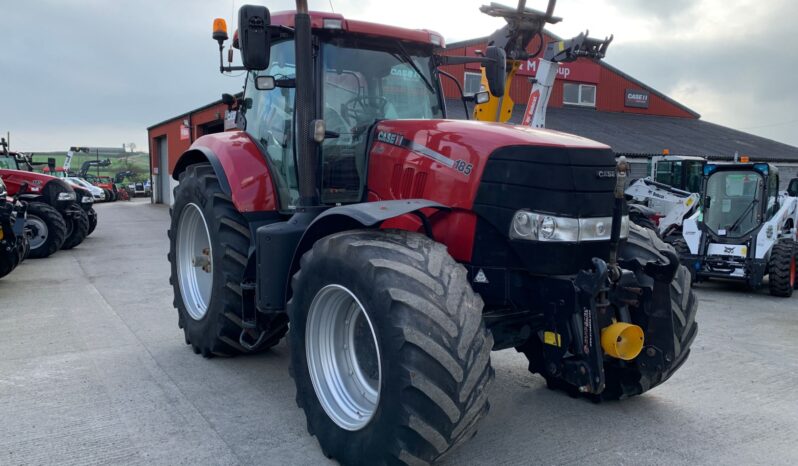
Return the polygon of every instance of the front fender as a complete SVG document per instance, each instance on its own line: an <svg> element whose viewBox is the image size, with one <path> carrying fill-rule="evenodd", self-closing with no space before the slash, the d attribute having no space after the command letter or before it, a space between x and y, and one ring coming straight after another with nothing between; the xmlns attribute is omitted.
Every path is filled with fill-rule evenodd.
<svg viewBox="0 0 798 466"><path fill-rule="evenodd" d="M175 180L179 180L179 176L188 166L198 163L211 163L223 191L230 196L237 210L242 213L277 211L279 204L277 194L266 159L258 147L244 131L232 131L205 135L196 140L188 150L180 156L171 175Z"/></svg>
<svg viewBox="0 0 798 466"><path fill-rule="evenodd" d="M319 239L338 232L364 228L377 228L384 221L428 208L449 210L447 206L432 201L420 199L408 199L361 203L335 207L319 212L312 209L297 213L287 221L274 223L260 227L256 232L258 279L257 295L258 307L262 312L279 312L285 309L285 304L290 296L290 278L298 271L301 258Z"/></svg>

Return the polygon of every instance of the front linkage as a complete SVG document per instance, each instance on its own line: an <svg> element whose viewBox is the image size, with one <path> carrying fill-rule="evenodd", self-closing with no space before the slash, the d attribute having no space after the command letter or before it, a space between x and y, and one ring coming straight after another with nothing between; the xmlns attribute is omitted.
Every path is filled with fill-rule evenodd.
<svg viewBox="0 0 798 466"><path fill-rule="evenodd" d="M582 393L599 395L605 388L605 355L623 361L637 360L641 373L652 371L662 372L666 363L674 360L674 332L669 294L655 292L655 283L660 282L659 290L667 289L676 276L680 262L674 252L667 249L658 252L666 261L655 260L647 262L619 260L621 222L625 206L624 188L628 167L625 157L620 157L616 171L616 184L610 245L609 263L599 258L592 258L592 269L581 270L573 280L549 278L542 288L550 296L570 296L553 302L544 298L541 302L549 302L545 309L546 329L543 334L543 366L538 370L575 388ZM637 277L647 277L642 282ZM634 316L629 307L635 310Z"/></svg>
<svg viewBox="0 0 798 466"><path fill-rule="evenodd" d="M621 264L615 279L611 278L610 268L605 261L594 257L592 269L580 271L573 281L553 278L548 280L544 287L552 296L569 296L550 303L545 309L546 330L543 335L543 367L536 368L550 378L560 379L583 393L599 394L605 389L605 356L623 360L636 359L641 372L661 372L673 361L674 347L674 333L669 296L655 293L655 282L660 282L667 288L674 278L680 264L672 251L665 250L661 253L669 259L666 263L649 262L642 266L643 270L632 270L641 265L636 261ZM654 280L642 284L636 272L643 272Z"/></svg>

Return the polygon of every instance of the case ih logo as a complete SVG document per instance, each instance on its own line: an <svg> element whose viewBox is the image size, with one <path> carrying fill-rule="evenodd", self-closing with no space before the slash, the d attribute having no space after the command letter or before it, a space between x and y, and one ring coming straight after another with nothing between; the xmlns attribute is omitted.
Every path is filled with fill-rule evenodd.
<svg viewBox="0 0 798 466"><path fill-rule="evenodd" d="M616 174L615 170L599 170L597 171L596 172L596 177L599 178L615 178Z"/></svg>
<svg viewBox="0 0 798 466"><path fill-rule="evenodd" d="M383 131L379 131L376 139L380 142L407 149L429 158L445 166L453 169L465 175L470 175L473 169L473 164L463 160L454 160L444 155L425 146L406 139L400 134Z"/></svg>
<svg viewBox="0 0 798 466"><path fill-rule="evenodd" d="M626 89L625 94L625 107L642 108L648 108L649 104L649 93L648 91L632 89Z"/></svg>

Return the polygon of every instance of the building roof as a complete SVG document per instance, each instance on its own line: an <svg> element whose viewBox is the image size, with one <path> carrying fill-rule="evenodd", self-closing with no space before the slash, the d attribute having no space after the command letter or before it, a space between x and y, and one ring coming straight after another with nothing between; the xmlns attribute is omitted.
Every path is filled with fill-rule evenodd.
<svg viewBox="0 0 798 466"><path fill-rule="evenodd" d="M674 155L700 156L718 160L733 159L735 152L741 155L748 155L753 160L775 162L798 162L798 147L792 146L712 123L696 119L680 118L628 113L600 112L592 109L568 107L549 108L546 116L548 128L579 135L609 145L618 154L633 157L648 157L661 154L664 148ZM447 104L449 118L464 118L464 109L459 101L450 99ZM516 105L511 122L519 124L525 110L524 105Z"/></svg>
<svg viewBox="0 0 798 466"><path fill-rule="evenodd" d="M700 114L681 103L635 78L625 73L619 69L609 64L602 60L595 61L602 67L632 82L669 103L681 109L696 118L700 118ZM491 38L487 36L447 44L446 49L449 50L460 48L464 48L485 43ZM556 41L564 40L563 39L547 30L544 30L544 33Z"/></svg>

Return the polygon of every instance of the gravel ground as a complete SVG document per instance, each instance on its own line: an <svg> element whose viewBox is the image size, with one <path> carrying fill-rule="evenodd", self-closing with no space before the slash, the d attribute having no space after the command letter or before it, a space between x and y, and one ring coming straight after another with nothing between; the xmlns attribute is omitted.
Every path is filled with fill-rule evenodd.
<svg viewBox="0 0 798 466"><path fill-rule="evenodd" d="M168 208L138 201L97 206L100 221L96 232L75 250L60 252L47 260L30 260L0 282L0 464L331 464L322 455L315 439L306 433L304 414L294 404L294 385L288 374L288 348L282 343L266 354L228 359L202 359L183 343L168 281L167 242ZM443 464L798 464L798 358L798 310L795 299L772 298L763 291L753 293L731 285L710 283L699 286L699 332L689 361L666 384L643 396L616 403L594 404L547 390L541 378L527 373L525 359L513 350L492 353L497 378L491 388L492 409L475 438L448 456Z"/></svg>

